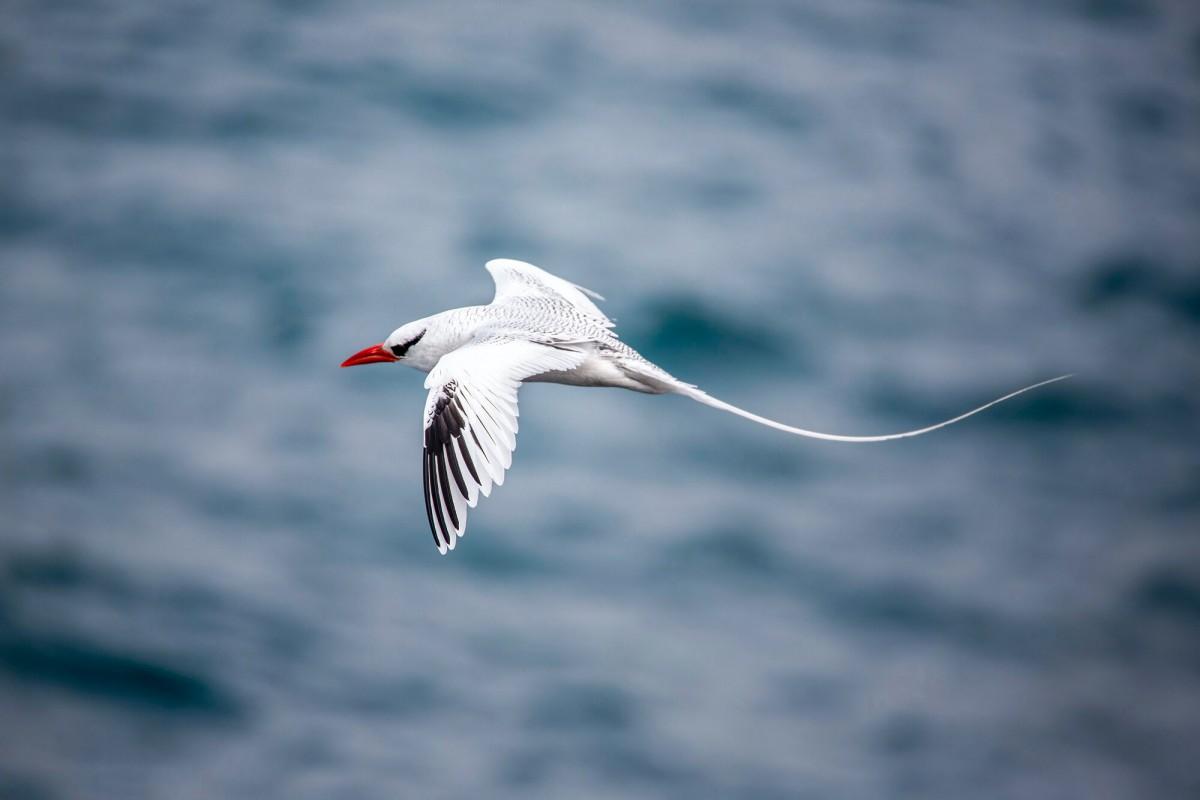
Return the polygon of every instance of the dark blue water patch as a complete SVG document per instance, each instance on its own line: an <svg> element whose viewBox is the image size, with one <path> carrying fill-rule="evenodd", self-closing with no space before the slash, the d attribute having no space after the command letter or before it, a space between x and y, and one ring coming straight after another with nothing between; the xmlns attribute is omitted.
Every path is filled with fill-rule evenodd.
<svg viewBox="0 0 1200 800"><path fill-rule="evenodd" d="M240 704L233 695L211 678L149 653L117 650L105 644L67 635L9 628L0 632L0 669L19 679L63 689L99 700L152 710L198 714L206 716L230 718L240 715Z"/></svg>
<svg viewBox="0 0 1200 800"><path fill-rule="evenodd" d="M15 592L12 592L9 584L4 580L0 578L0 631L14 624L17 617Z"/></svg>
<svg viewBox="0 0 1200 800"><path fill-rule="evenodd" d="M806 564L794 568L797 575L805 575L804 579L793 581L802 594L810 595L824 611L832 616L871 629L899 632L944 635L958 627L972 636L981 635L989 626L986 613L976 609L956 607L933 596L921 585L890 580L859 584L824 568Z"/></svg>
<svg viewBox="0 0 1200 800"><path fill-rule="evenodd" d="M1157 613L1147 614L1134 589L1125 590L1124 603L1111 614L1094 616L1063 632L1079 651L1093 657L1098 656L1129 669L1144 671L1157 671L1168 665L1173 671L1181 668L1200 673L1200 652L1196 648L1197 640L1196 636L1180 637L1179 623L1169 615Z"/></svg>
<svg viewBox="0 0 1200 800"><path fill-rule="evenodd" d="M110 273L119 275L130 270L160 273L166 269L210 286L215 282L236 286L236 282L260 280L280 271L285 272L302 260L291 246L268 240L259 229L236 219L221 209L186 211L164 204L157 194L143 192L126 196L123 202L89 215L60 217L62 242L70 244L88 264L94 259L102 259Z"/></svg>
<svg viewBox="0 0 1200 800"><path fill-rule="evenodd" d="M1200 576L1190 575L1181 567L1162 567L1143 577L1133 591L1132 602L1140 611L1165 617L1194 628L1200 628Z"/></svg>
<svg viewBox="0 0 1200 800"><path fill-rule="evenodd" d="M1136 30L1156 21L1159 17L1158 10L1154 5L1146 0L1074 0L1073 7L1078 15L1091 22L1107 25L1111 25L1120 30Z"/></svg>
<svg viewBox="0 0 1200 800"><path fill-rule="evenodd" d="M1064 106L1072 101L1074 87L1071 73L1063 63L1048 60L1034 62L1027 71L1025 82L1029 95L1048 116L1055 116Z"/></svg>
<svg viewBox="0 0 1200 800"><path fill-rule="evenodd" d="M827 592L816 598L819 608L834 618L876 633L896 635L902 639L909 636L925 637L946 642L969 652L1027 660L1044 655L1048 643L1032 628L1015 623L984 607L939 596L924 586L899 580L886 580L852 587L826 581Z"/></svg>
<svg viewBox="0 0 1200 800"><path fill-rule="evenodd" d="M1175 110L1182 103L1159 90L1144 88L1140 89L1128 89L1114 95L1108 101L1109 111L1114 129L1128 136L1138 138L1156 138L1170 135L1177 129Z"/></svg>
<svg viewBox="0 0 1200 800"><path fill-rule="evenodd" d="M243 143L256 140L285 139L291 142L316 133L331 124L330 118L314 115L313 108L320 104L321 99L293 89L285 89L240 96L233 102L210 111L196 125L198 137L204 140Z"/></svg>
<svg viewBox="0 0 1200 800"><path fill-rule="evenodd" d="M125 140L156 142L187 140L216 144L227 139L241 140L271 136L293 139L341 122L345 114L332 113L346 105L337 94L321 92L310 85L277 85L273 88L224 93L216 97L192 95L188 84L166 84L155 76L159 60L191 59L197 72L209 66L194 54L179 51L180 39L213 34L191 28L177 8L165 28L152 19L121 32L120 45L98 63L83 64L53 80L21 72L19 61L8 81L0 86L0 103L8 109L8 117L28 126L54 129L85 137L90 141ZM258 61L270 59L261 42L279 39L262 30L256 38ZM170 57L160 53L170 47Z"/></svg>
<svg viewBox="0 0 1200 800"><path fill-rule="evenodd" d="M937 28L928 24L928 19L924 14L892 13L880 13L864 18L826 10L807 4L784 4L777 6L780 22L804 39L807 46L831 49L837 53L864 52L882 54L902 61L929 58L933 51L931 45Z"/></svg>
<svg viewBox="0 0 1200 800"><path fill-rule="evenodd" d="M4 600L0 623L14 625L20 620L22 611L40 606L45 599L52 599L55 608L68 604L87 605L140 612L152 610L156 618L180 620L192 636L223 635L233 628L249 630L264 652L283 660L292 660L310 651L314 640L313 631L307 623L219 591L211 585L185 580L138 581L119 569L70 549L47 548L40 550L16 551L0 554L0 600Z"/></svg>
<svg viewBox="0 0 1200 800"><path fill-rule="evenodd" d="M1155 292L1165 279L1163 266L1149 257L1136 254L1115 254L1101 259L1084 273L1081 295L1082 303L1089 308L1098 308L1143 296Z"/></svg>
<svg viewBox="0 0 1200 800"><path fill-rule="evenodd" d="M35 779L11 772L0 766L0 798L7 800L52 800L57 797L56 793L41 782Z"/></svg>
<svg viewBox="0 0 1200 800"><path fill-rule="evenodd" d="M698 207L714 211L725 212L754 206L763 196L761 184L748 178L710 173L699 178L683 189Z"/></svg>
<svg viewBox="0 0 1200 800"><path fill-rule="evenodd" d="M46 591L59 592L94 591L117 601L127 600L135 596L135 587L120 573L90 561L80 553L68 548L47 548L40 550L14 551L0 554L0 586L8 586L18 591Z"/></svg>
<svg viewBox="0 0 1200 800"><path fill-rule="evenodd" d="M1067 710L1060 721L1058 735L1070 743L1107 759L1129 766L1159 766L1158 777L1166 779L1167 775L1161 772L1160 753L1169 752L1169 748L1164 748L1163 736L1139 723L1137 719L1120 708L1120 704L1134 704L1136 699L1133 695L1117 699L1117 708L1093 704L1083 704ZM1165 792L1162 796L1177 796Z"/></svg>
<svg viewBox="0 0 1200 800"><path fill-rule="evenodd" d="M333 434L329 429L313 427L312 419L299 417L275 431L270 440L270 446L282 453L300 454L317 458L328 449Z"/></svg>
<svg viewBox="0 0 1200 800"><path fill-rule="evenodd" d="M853 23L842 15L811 4L780 4L779 9L780 20L785 27L809 41L818 43L824 47L834 48L843 52L864 47L869 44L870 36L864 26Z"/></svg>
<svg viewBox="0 0 1200 800"><path fill-rule="evenodd" d="M589 43L584 31L565 29L555 31L546 35L539 41L537 49L538 57L545 74L554 76L557 81L566 84L582 81L586 75L597 67L599 62L598 56Z"/></svg>
<svg viewBox="0 0 1200 800"><path fill-rule="evenodd" d="M79 77L73 81L55 85L36 82L24 83L10 81L7 90L0 94L0 103L11 117L25 124L52 129L90 138L156 141L181 136L197 127L194 113L174 100L127 88L115 89L111 82L95 78Z"/></svg>
<svg viewBox="0 0 1200 800"><path fill-rule="evenodd" d="M742 525L730 525L683 539L663 549L661 557L651 570L654 575L671 580L697 580L705 583L715 575L758 582L764 578L783 578L791 566L771 543L768 537L754 526L752 520Z"/></svg>
<svg viewBox="0 0 1200 800"><path fill-rule="evenodd" d="M547 252L546 243L538 233L524 226L501 220L489 214L470 220L459 246L464 262L474 264L500 257L506 257L538 263Z"/></svg>
<svg viewBox="0 0 1200 800"><path fill-rule="evenodd" d="M549 563L539 553L534 541L530 538L528 546L510 542L514 532L491 530L486 526L471 522L472 527L466 539L460 541L453 555L451 567L465 570L478 576L496 580L523 582L533 576L546 575L551 571ZM425 529L419 535L430 535Z"/></svg>
<svg viewBox="0 0 1200 800"><path fill-rule="evenodd" d="M957 150L950 132L940 125L929 123L920 124L913 132L912 151L912 163L916 172L926 178L939 181L950 181L957 178L958 168Z"/></svg>
<svg viewBox="0 0 1200 800"><path fill-rule="evenodd" d="M237 37L233 50L242 61L266 72L277 74L283 71L285 57L290 51L290 30L282 26L267 12L244 29ZM287 8L282 10L292 19L299 21L301 17L317 10L316 6L323 3L296 0L287 4Z"/></svg>
<svg viewBox="0 0 1200 800"><path fill-rule="evenodd" d="M34 233L48 224L53 215L47 209L39 208L29 198L22 173L14 162L10 154L0 156L0 168L7 177L0 184L0 241L7 239L14 239Z"/></svg>
<svg viewBox="0 0 1200 800"><path fill-rule="evenodd" d="M425 675L397 676L384 678L346 675L339 682L330 686L329 691L320 693L319 699L324 705L365 718L380 717L391 719L416 720L436 715L445 711L450 706L450 699L435 680Z"/></svg>
<svg viewBox="0 0 1200 800"><path fill-rule="evenodd" d="M325 305L321 293L322 282L311 273L328 260L333 244L309 241L287 245L264 237L260 232L217 212L185 213L168 209L151 197L133 198L109 218L62 220L63 237L84 264L97 257L104 259L113 273L141 272L153 281L146 288L178 296L180 302L164 302L154 307L165 316L163 326L175 328L190 321L188 299L210 297L212 292L233 291L253 299L261 311L253 317L260 327L252 333L269 344L278 357L293 357L302 350L320 324ZM198 328L210 328L208 318L196 319Z"/></svg>
<svg viewBox="0 0 1200 800"><path fill-rule="evenodd" d="M769 685L766 701L773 710L808 720L845 714L853 701L853 691L850 680L842 676L795 674L780 676Z"/></svg>
<svg viewBox="0 0 1200 800"><path fill-rule="evenodd" d="M119 53L166 51L185 57L199 56L219 59L221 52L196 52L209 42L221 43L228 30L223 24L229 17L216 7L175 0L144 9L147 13L135 15L118 13L114 10L105 15L110 27L103 33L109 40L125 46L117 48ZM77 4L84 12L76 27L76 34L84 38L93 35L96 27L95 12L90 3ZM117 9L121 4L117 2L108 4Z"/></svg>
<svg viewBox="0 0 1200 800"><path fill-rule="evenodd" d="M1028 395L988 410L985 424L1008 424L1105 428L1128 423L1134 418L1134 411L1096 385L1091 385L1081 376L1061 383L1035 390ZM1072 381L1078 381L1074 386L1068 386Z"/></svg>
<svg viewBox="0 0 1200 800"><path fill-rule="evenodd" d="M97 469L90 455L82 448L67 442L48 442L22 451L14 461L13 469L6 469L6 475L9 480L22 483L46 484L69 487L82 487L92 483Z"/></svg>
<svg viewBox="0 0 1200 800"><path fill-rule="evenodd" d="M717 436L706 430L703 436L689 438L680 450L688 462L704 470L723 475L740 476L744 479L755 479L759 482L784 483L799 489L803 479L813 474L813 462L806 451L795 446L795 442L778 437L772 440L765 437ZM694 413L702 414L707 412L698 410Z"/></svg>
<svg viewBox="0 0 1200 800"><path fill-rule="evenodd" d="M279 356L295 358L302 355L322 320L323 306L296 270L286 268L284 264L265 266L258 274L259 289L254 294L262 312L257 317L261 322L260 338Z"/></svg>
<svg viewBox="0 0 1200 800"><path fill-rule="evenodd" d="M554 112L558 105L556 96L544 87L481 76L429 72L404 64L398 59L388 61L373 59L355 63L334 65L321 63L302 65L299 71L307 80L351 94L373 104L391 109L430 128L446 133L486 132L498 128L528 124Z"/></svg>
<svg viewBox="0 0 1200 800"><path fill-rule="evenodd" d="M660 792L667 790L680 797L698 797L704 783L697 770L663 753L660 743L650 738L615 736L595 740L559 739L539 747L526 747L506 757L500 768L498 780L510 786L530 789L546 785L564 774L581 774L610 790L614 787L626 787L631 790L652 789Z"/></svg>
<svg viewBox="0 0 1200 800"><path fill-rule="evenodd" d="M784 363L791 369L803 368L806 356L800 342L785 349L780 335L767 327L717 310L697 298L676 296L657 298L646 305L637 316L638 323L624 338L647 357L669 370L721 363L747 368L751 366Z"/></svg>
<svg viewBox="0 0 1200 800"><path fill-rule="evenodd" d="M1086 752L1096 759L1119 766L1140 778L1139 784L1153 789L1142 790L1141 794L1157 797L1194 797L1200 790L1200 771L1192 754L1174 746L1181 734L1187 739L1195 733L1182 733L1187 729L1150 720L1142 712L1145 698L1140 686L1115 693L1103 700L1077 702L1057 716L1052 733L1054 743L1078 752Z"/></svg>
<svg viewBox="0 0 1200 800"><path fill-rule="evenodd" d="M1158 508L1165 512L1184 515L1184 519L1189 520L1200 519L1196 514L1200 509L1200 465L1195 465L1169 480L1156 499ZM1188 524L1180 527L1180 531L1187 530L1194 535L1200 535L1200 525Z"/></svg>
<svg viewBox="0 0 1200 800"><path fill-rule="evenodd" d="M703 171L668 181L658 181L642 195L653 204L669 207L676 204L700 210L722 214L755 207L764 199L763 186L759 181L746 175L739 168L736 175L730 165L713 164Z"/></svg>
<svg viewBox="0 0 1200 800"><path fill-rule="evenodd" d="M1084 272L1079 289L1079 300L1083 308L1094 313L1100 313L1112 308L1138 303L1149 304L1190 325L1200 325L1200 279L1194 270L1189 271L1174 269L1167 264L1148 255L1132 252L1109 254L1100 258Z"/></svg>
<svg viewBox="0 0 1200 800"><path fill-rule="evenodd" d="M663 15L673 27L677 25L701 31L719 31L724 34L745 29L748 23L756 16L760 16L764 6L756 4L731 4L714 0L692 0L688 2L657 4L652 7L658 13Z"/></svg>
<svg viewBox="0 0 1200 800"><path fill-rule="evenodd" d="M614 685L589 683L546 685L532 703L526 723L533 727L561 731L594 732L611 733L628 731L637 724L637 704L627 691Z"/></svg>
<svg viewBox="0 0 1200 800"><path fill-rule="evenodd" d="M891 715L882 721L873 735L874 745L887 756L899 758L911 758L935 745L935 738L932 723L921 715L910 712L902 712Z"/></svg>
<svg viewBox="0 0 1200 800"><path fill-rule="evenodd" d="M198 480L185 480L186 485L174 489L207 519L214 522L221 521L280 527L303 531L324 531L335 525L338 519L337 510L330 507L328 496L315 494L309 487L280 485L268 490L249 490L235 483L216 483Z"/></svg>
<svg viewBox="0 0 1200 800"><path fill-rule="evenodd" d="M570 665L571 657L560 640L540 638L525 631L509 630L501 632L487 631L474 634L466 644L472 656L490 667L506 671L511 670L528 674L535 670L552 668L561 669Z"/></svg>
<svg viewBox="0 0 1200 800"><path fill-rule="evenodd" d="M297 775L318 770L332 770L338 762L337 743L327 736L312 730L288 731L273 742L273 758L278 765L277 769L291 780L296 780ZM324 795L331 797L341 797L330 793L327 787Z"/></svg>
<svg viewBox="0 0 1200 800"><path fill-rule="evenodd" d="M665 753L648 737L641 739L630 738L603 740L594 747L583 748L579 754L579 761L599 781L607 785L636 787L641 786L664 788L669 787L682 792L690 785L699 784L696 770Z"/></svg>
<svg viewBox="0 0 1200 800"><path fill-rule="evenodd" d="M1037 137L1031 152L1033 163L1048 176L1053 176L1061 180L1073 177L1079 174L1084 163L1083 152L1079 144L1064 131L1049 129L1043 129L1036 134Z"/></svg>
<svg viewBox="0 0 1200 800"><path fill-rule="evenodd" d="M0 76L6 76L13 70L18 61L18 47L15 43L11 43L7 41L0 41Z"/></svg>
<svg viewBox="0 0 1200 800"><path fill-rule="evenodd" d="M694 210L721 215L723 220L730 213L755 208L767 198L762 182L743 164L721 160L713 160L702 164L698 164L683 174L658 174L644 176L634 190L639 206L662 213L663 209L686 209L689 214Z"/></svg>
<svg viewBox="0 0 1200 800"><path fill-rule="evenodd" d="M503 757L497 771L497 782L512 787L526 789L537 787L545 784L561 766L558 754L545 748L526 747L518 752L512 753Z"/></svg>
<svg viewBox="0 0 1200 800"><path fill-rule="evenodd" d="M543 543L555 548L574 549L583 544L612 536L622 513L603 502L552 502L543 513L545 521L538 524L537 536L544 536L547 541Z"/></svg>
<svg viewBox="0 0 1200 800"><path fill-rule="evenodd" d="M132 21L113 38L125 45L125 58L132 58L180 47L204 30L204 21L201 8L188 9L181 7L179 3L159 3L158 14L148 14ZM85 7L79 4L80 12Z"/></svg>
<svg viewBox="0 0 1200 800"><path fill-rule="evenodd" d="M988 409L963 424L991 429L1016 425L1034 427L1106 428L1127 424L1135 418L1137 412L1098 384L1088 381L1086 376L1078 375L1063 381L1042 387ZM914 428L952 418L1021 386L1011 380L1008 386L996 383L990 392L980 389L969 394L957 390L951 398L940 395L935 398L928 390L915 391L908 386L908 382L892 377L874 379L866 393L866 407L872 414L897 420L900 425ZM1026 380L1033 382L1053 375L1029 375ZM865 433L883 433L887 431L865 431Z"/></svg>
<svg viewBox="0 0 1200 800"><path fill-rule="evenodd" d="M227 637L231 631L243 633L259 647L259 652L268 657L257 662L256 666L267 671L276 670L279 663L295 663L311 654L317 643L317 637L310 620L221 591L212 585L190 580L177 579L150 585L137 585L133 601L139 608L150 608L167 619L179 620L195 636Z"/></svg>
<svg viewBox="0 0 1200 800"><path fill-rule="evenodd" d="M805 136L815 127L819 117L810 100L796 94L785 94L758 84L747 78L730 75L713 75L698 82L691 88L700 106L734 114L756 128L773 129L792 138Z"/></svg>
<svg viewBox="0 0 1200 800"><path fill-rule="evenodd" d="M712 575L719 573L729 578L746 577L763 590L788 593L843 626L901 641L921 638L942 641L971 652L1026 659L1045 656L1049 644L1038 630L985 607L942 595L920 583L890 578L871 580L858 579L817 563L784 557L769 550L768 539L746 537L743 532L731 529L730 533L700 538L697 544L684 543L671 551L670 567L660 567L659 582L672 578L712 585Z"/></svg>
<svg viewBox="0 0 1200 800"><path fill-rule="evenodd" d="M302 15L317 16L321 14L338 11L340 4L335 0L271 0L270 5L273 9L289 16ZM266 19L274 19L269 15Z"/></svg>
<svg viewBox="0 0 1200 800"><path fill-rule="evenodd" d="M917 552L936 552L950 546L963 538L964 530L960 520L953 511L934 508L917 508L892 516L894 527L887 539L881 546L891 550L901 550L910 554Z"/></svg>

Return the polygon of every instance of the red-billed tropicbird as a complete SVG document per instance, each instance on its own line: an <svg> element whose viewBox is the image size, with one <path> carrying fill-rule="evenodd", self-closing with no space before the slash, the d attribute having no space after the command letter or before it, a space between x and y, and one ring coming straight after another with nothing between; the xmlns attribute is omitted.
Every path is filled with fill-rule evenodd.
<svg viewBox="0 0 1200 800"><path fill-rule="evenodd" d="M921 435L952 424L1024 392L1069 377L1061 376L1025 387L951 419L912 431L876 436L845 436L805 430L768 419L721 401L667 373L618 339L612 322L591 300L603 297L525 262L499 258L485 264L497 287L491 304L454 309L410 322L392 332L384 342L368 347L347 359L341 367L380 362L399 362L428 373L424 386L430 390L424 410L424 497L435 544L443 555L465 534L466 510L502 482L516 444L519 386L524 382L549 382L579 386L617 387L652 394L679 394L769 427L800 436L840 442L879 442Z"/></svg>

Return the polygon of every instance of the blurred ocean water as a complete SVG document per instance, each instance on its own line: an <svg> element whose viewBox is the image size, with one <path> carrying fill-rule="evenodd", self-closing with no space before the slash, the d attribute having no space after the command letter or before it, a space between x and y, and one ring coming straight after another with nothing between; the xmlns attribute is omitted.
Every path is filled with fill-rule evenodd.
<svg viewBox="0 0 1200 800"><path fill-rule="evenodd" d="M170 3L6 3L0 35L0 798L633 798L1162 798L1200 795L1200 10L1186 0L590 4ZM815 429L870 434L924 425L1034 380L1073 370L1079 377L922 440L854 447L797 440L679 399L533 385L522 392L522 431L510 479L474 513L469 537L445 559L430 544L420 492L420 375L391 367L338 371L339 360L409 319L491 297L484 259L521 257L605 294L623 338L671 371L740 406Z"/></svg>

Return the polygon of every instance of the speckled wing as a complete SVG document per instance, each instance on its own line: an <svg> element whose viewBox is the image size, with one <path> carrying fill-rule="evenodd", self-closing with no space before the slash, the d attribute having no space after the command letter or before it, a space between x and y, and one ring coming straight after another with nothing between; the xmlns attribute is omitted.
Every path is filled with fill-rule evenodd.
<svg viewBox="0 0 1200 800"><path fill-rule="evenodd" d="M470 343L443 356L426 378L425 387L430 390L425 408L423 465L425 505L435 543L442 555L454 548L458 538L465 534L467 508L474 508L481 494L488 497L493 485L501 486L516 446L519 389L521 381L548 371L568 371L580 365L586 356L575 349L555 347L515 338L487 338Z"/></svg>
<svg viewBox="0 0 1200 800"><path fill-rule="evenodd" d="M499 304L510 298L535 296L550 297L566 301L579 312L591 318L606 328L612 328L615 324L589 298L604 300L601 295L553 275L531 264L511 259L494 259L486 263L485 267L493 277L497 288L492 304Z"/></svg>

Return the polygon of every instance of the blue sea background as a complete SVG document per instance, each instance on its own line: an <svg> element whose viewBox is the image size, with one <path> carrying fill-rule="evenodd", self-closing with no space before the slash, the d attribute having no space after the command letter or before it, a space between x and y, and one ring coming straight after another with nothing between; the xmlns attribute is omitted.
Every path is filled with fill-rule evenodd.
<svg viewBox="0 0 1200 800"><path fill-rule="evenodd" d="M480 3L17 2L0 15L0 798L1200 798L1200 9L1191 1ZM737 405L816 430L873 434L922 426L1064 371L1077 376L922 439L854 447L793 438L681 399L535 384L522 392L522 430L510 479L473 513L468 537L446 558L433 549L420 492L422 375L393 366L338 370L339 361L410 319L491 298L485 259L521 257L602 293L624 339L672 372Z"/></svg>

